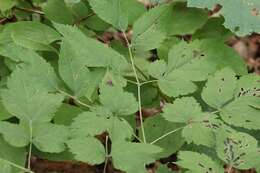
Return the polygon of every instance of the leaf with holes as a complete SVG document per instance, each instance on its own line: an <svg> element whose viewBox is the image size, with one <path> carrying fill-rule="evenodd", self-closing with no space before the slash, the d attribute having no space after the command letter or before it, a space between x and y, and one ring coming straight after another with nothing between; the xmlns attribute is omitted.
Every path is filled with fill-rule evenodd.
<svg viewBox="0 0 260 173"><path fill-rule="evenodd" d="M260 32L260 17L259 13L260 7L260 2L257 0L228 0L230 1L222 0L188 0L188 6L193 7L203 8L207 8L212 9L216 4L220 4L223 8L219 12L224 16L225 20L225 21L224 25L238 35L243 36L249 34L253 32Z"/></svg>
<svg viewBox="0 0 260 173"><path fill-rule="evenodd" d="M251 129L259 129L259 116L260 98L255 96L259 95L258 94L258 90L259 86L258 83L259 77L252 75L247 75L243 76L238 80L236 79L235 74L232 70L226 68L220 71L216 72L216 74L209 79L205 87L202 92L202 98L206 103L214 108L218 109L223 120L229 124L240 127Z"/></svg>
<svg viewBox="0 0 260 173"><path fill-rule="evenodd" d="M224 172L224 170L221 164L215 161L207 155L194 152L190 151L181 151L178 156L179 156L179 160L177 162L178 165L189 170L194 173L217 173Z"/></svg>
<svg viewBox="0 0 260 173"><path fill-rule="evenodd" d="M254 156L257 151L258 144L257 140L248 134L244 133L231 131L232 132L228 131L221 130L217 135L216 142L216 150L219 157L222 160L226 163L233 167L240 169L248 169L254 167L254 162L252 162L252 156ZM259 160L259 157L255 159Z"/></svg>

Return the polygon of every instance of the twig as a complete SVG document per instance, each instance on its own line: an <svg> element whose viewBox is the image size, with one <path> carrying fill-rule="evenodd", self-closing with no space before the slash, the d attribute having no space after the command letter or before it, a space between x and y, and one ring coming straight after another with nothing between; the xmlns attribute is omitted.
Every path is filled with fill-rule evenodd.
<svg viewBox="0 0 260 173"><path fill-rule="evenodd" d="M143 123L142 107L141 102L141 84L138 77L134 61L132 52L131 47L131 46L125 32L123 32L123 35L127 44L129 54L131 63L132 69L134 73L137 85L138 99L139 114L141 130L143 136L143 140L145 144L146 143L146 139Z"/></svg>
<svg viewBox="0 0 260 173"><path fill-rule="evenodd" d="M183 129L185 127L187 126L185 126L183 127L181 127L167 133L158 138L150 143L151 144L153 144L168 136L171 134Z"/></svg>
<svg viewBox="0 0 260 173"><path fill-rule="evenodd" d="M43 15L46 14L42 11L34 9L30 9L19 7L15 7L14 9L26 12L40 14L38 15Z"/></svg>

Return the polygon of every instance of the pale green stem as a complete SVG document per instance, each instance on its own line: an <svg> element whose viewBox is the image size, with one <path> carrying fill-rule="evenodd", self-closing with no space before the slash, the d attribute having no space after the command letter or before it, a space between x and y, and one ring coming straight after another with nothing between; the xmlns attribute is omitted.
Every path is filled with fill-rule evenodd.
<svg viewBox="0 0 260 173"><path fill-rule="evenodd" d="M131 46L127 37L124 31L123 34L123 35L126 41L127 45L130 58L132 69L134 73L136 81L138 93L138 100L139 114L141 130L143 138L144 143L146 143L146 139L143 123L142 107L141 102L141 84L139 80L135 66L134 60L131 48Z"/></svg>
<svg viewBox="0 0 260 173"><path fill-rule="evenodd" d="M183 129L185 126L183 127L181 127L171 131L163 135L150 143L151 144L153 144L157 142L170 135L171 134L172 134L178 131Z"/></svg>
<svg viewBox="0 0 260 173"><path fill-rule="evenodd" d="M33 137L33 133L32 122L30 119L29 123L30 135L30 140L29 149L27 163L29 164L27 166L28 170L31 170L31 161L32 149Z"/></svg>

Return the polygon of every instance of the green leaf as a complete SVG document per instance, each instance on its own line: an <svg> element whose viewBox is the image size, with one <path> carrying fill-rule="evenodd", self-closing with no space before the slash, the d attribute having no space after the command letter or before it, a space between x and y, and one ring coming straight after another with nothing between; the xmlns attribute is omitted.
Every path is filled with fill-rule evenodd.
<svg viewBox="0 0 260 173"><path fill-rule="evenodd" d="M129 1L121 0L103 0L97 1L93 0L89 0L89 2L94 12L102 19L108 23L112 24L114 27L124 32L127 28L129 20L134 21L141 13L145 11L145 9L143 5L137 1L135 0L127 0Z"/></svg>
<svg viewBox="0 0 260 173"><path fill-rule="evenodd" d="M178 165L189 170L193 173L217 173L224 172L223 165L221 165L208 156L207 155L194 152L190 151L181 151L178 156L179 160L177 162Z"/></svg>
<svg viewBox="0 0 260 173"><path fill-rule="evenodd" d="M129 173L141 173L145 172L145 164L147 164L151 163L155 161L155 155L162 151L159 147L149 144L136 143L122 142L115 142L117 143L113 143L111 155L112 155L113 163L116 168Z"/></svg>
<svg viewBox="0 0 260 173"><path fill-rule="evenodd" d="M78 138L69 140L67 143L69 147L71 152L75 155L75 159L79 161L86 162L90 164L100 164L104 162L105 158L105 150L103 146L100 142L100 141L93 137L87 137L85 138Z"/></svg>
<svg viewBox="0 0 260 173"><path fill-rule="evenodd" d="M92 30L97 31L102 31L103 33L103 31L108 29L110 26L110 25L101 19L96 15L89 17L88 20L87 20L84 22L86 26Z"/></svg>
<svg viewBox="0 0 260 173"><path fill-rule="evenodd" d="M69 125L71 124L73 119L81 113L84 111L82 110L76 106L74 106L67 104L63 103L58 109L55 114L54 119L55 124L65 125Z"/></svg>
<svg viewBox="0 0 260 173"><path fill-rule="evenodd" d="M260 99L259 97L249 96L245 96L236 99L221 109L221 114L220 114L223 120L229 124L239 127L243 127L249 129L260 129L260 121L259 117L260 113Z"/></svg>
<svg viewBox="0 0 260 173"><path fill-rule="evenodd" d="M162 78L166 71L166 67L167 65L164 60L158 60L150 64L149 69L148 67L148 72L150 76L151 76L158 79Z"/></svg>
<svg viewBox="0 0 260 173"><path fill-rule="evenodd" d="M106 86L101 88L100 101L102 105L108 109L115 115L119 116L123 116L133 114L138 111L138 103L136 100L136 99L132 93L125 92L122 88Z"/></svg>
<svg viewBox="0 0 260 173"><path fill-rule="evenodd" d="M174 104L166 104L164 108L163 109L163 116L166 120L177 123L182 123L186 124L183 129L182 131L182 135L187 142L189 143L193 143L197 145L201 145L209 147L213 147L215 144L215 131L222 127L222 124L220 120L218 120L216 115L202 112L202 110L198 102L192 97L183 97L179 99L175 99Z"/></svg>
<svg viewBox="0 0 260 173"><path fill-rule="evenodd" d="M175 4L168 4L159 6L154 8L150 10L141 17L134 23L133 30L133 45L134 49L146 51L160 47L161 44L168 35L178 35L193 34L197 29L201 28L206 21L207 21L208 17L206 12L202 10L193 8L186 8L184 3L179 3Z"/></svg>
<svg viewBox="0 0 260 173"><path fill-rule="evenodd" d="M65 143L68 138L69 132L68 134L68 130L65 126L50 124L52 123L37 123L32 126L32 143L40 150L44 152L54 153L58 153L64 151L66 148L64 143ZM30 143L31 139L30 140L31 134L29 127L30 128L28 124L23 122L19 125L6 122L0 122L0 133L2 133L5 140L11 145L17 147L22 147L26 146Z"/></svg>
<svg viewBox="0 0 260 173"><path fill-rule="evenodd" d="M167 121L160 115L156 115L156 116L146 119L144 123L144 128L146 133L146 139L148 142L152 142L162 136L172 131L176 130L182 126L181 124L174 123ZM178 151L184 143L184 141L182 137L181 136L181 131L179 130L164 138L154 144L162 148L163 148L163 152L160 153L156 156L161 158L166 157Z"/></svg>
<svg viewBox="0 0 260 173"><path fill-rule="evenodd" d="M24 126L22 125L14 124L7 122L0 122L0 133L2 133L5 140L6 141L11 145L15 147L23 147L28 145L30 141L30 137L28 129Z"/></svg>
<svg viewBox="0 0 260 173"><path fill-rule="evenodd" d="M116 117L110 117L109 125L107 130L109 134L111 140L114 142L126 140L130 140L134 133L134 131L130 125L125 119ZM120 129L122 130L117 130Z"/></svg>
<svg viewBox="0 0 260 173"><path fill-rule="evenodd" d="M106 131L108 129L109 123L108 119L104 116L97 116L95 113L91 112L84 112L79 115L74 119L72 124L71 125L71 132L74 137L79 137L92 136L99 135Z"/></svg>
<svg viewBox="0 0 260 173"><path fill-rule="evenodd" d="M0 149L1 147L0 156L0 172L7 173L17 173L22 170L20 170L18 169L13 167L5 162L6 159L8 161L14 163L21 166L22 168L25 164L26 160L26 152L24 148L16 148L12 147L5 142L2 138L1 136L0 138Z"/></svg>
<svg viewBox="0 0 260 173"><path fill-rule="evenodd" d="M260 86L259 84L260 76L253 74L247 74L249 75L245 75L239 78L238 83L238 85L237 92L239 96L259 96L260 94L259 92Z"/></svg>
<svg viewBox="0 0 260 173"><path fill-rule="evenodd" d="M226 163L231 166L240 169L246 169L253 168L254 164L253 160L251 160L253 155L254 156L257 152L257 148L258 144L257 145L257 140L251 136L245 133L237 132L230 132L222 130L217 135L216 142L217 142L216 146L216 150L219 157L221 159ZM256 159L259 160L259 157Z"/></svg>
<svg viewBox="0 0 260 173"><path fill-rule="evenodd" d="M200 28L206 23L208 19L208 15L206 11L200 9L192 8L186 8L186 4L184 3L180 3L178 4L173 6L172 12L167 20L168 20L166 24L165 22L166 28L164 28L169 35L182 35L193 34L196 30Z"/></svg>
<svg viewBox="0 0 260 173"><path fill-rule="evenodd" d="M11 44L7 46L7 50L6 47L1 47L3 48L2 50L0 45L0 54L7 57L16 62L20 64L19 65L14 67L19 67L17 72L15 72L15 76L18 78L20 77L16 75L24 76L24 80L25 80L32 85L41 90L51 91L49 92L57 91L59 87L60 81L57 76L54 70L50 64L36 53L34 51L22 48L18 46L13 46L13 44ZM13 51L11 52L7 52L11 50ZM17 74L20 73L22 74Z"/></svg>
<svg viewBox="0 0 260 173"><path fill-rule="evenodd" d="M247 75L243 76L238 80L236 79L235 74L232 70L227 68L220 71L216 72L216 74L209 79L205 87L202 92L202 97L205 102L209 105L219 110L220 112L221 118L227 123L235 126L242 127L249 129L260 129L259 123L260 123L258 116L259 114L260 100L258 96L259 84L258 85L259 77L255 75Z"/></svg>
<svg viewBox="0 0 260 173"><path fill-rule="evenodd" d="M236 87L236 79L235 74L231 69L227 68L224 69L215 73L215 75L209 78L207 83L202 93L202 97L205 102L212 107L217 109L220 108L228 102L234 98Z"/></svg>
<svg viewBox="0 0 260 173"><path fill-rule="evenodd" d="M207 22L206 22L202 28L197 30L192 37L194 40L198 39L202 39L213 38L221 40L226 41L233 35L232 32L223 26L224 20L224 18L222 17L212 17L210 18L209 18Z"/></svg>
<svg viewBox="0 0 260 173"><path fill-rule="evenodd" d="M210 147L214 147L215 145L215 132L219 130L219 129L223 127L221 121L216 118L218 117L213 114L208 113L204 113L204 117L201 118L201 120L198 120L194 122L192 122L183 128L182 135L184 137L188 144L191 143L195 143L193 144L200 145Z"/></svg>
<svg viewBox="0 0 260 173"><path fill-rule="evenodd" d="M78 21L83 19L88 18L91 13L89 5L86 1L82 1L68 2L67 0L65 1L67 5L70 9L73 14L73 15Z"/></svg>
<svg viewBox="0 0 260 173"><path fill-rule="evenodd" d="M131 127L128 123L128 122L123 119L122 119L115 117L109 117L96 115L96 113L90 112L85 112L76 117L71 125L71 132L73 137L77 138L89 136L94 136L99 135L105 132L108 132L110 137L112 141L115 141L129 139L131 138L133 133L133 129ZM122 130L117 130L120 129Z"/></svg>
<svg viewBox="0 0 260 173"><path fill-rule="evenodd" d="M56 125L49 123L42 123L35 125L33 128L33 144L40 150L44 152L55 153L59 153L66 150L65 142L67 141L69 135L69 131L67 127L60 125Z"/></svg>
<svg viewBox="0 0 260 173"><path fill-rule="evenodd" d="M11 36L14 42L19 45L26 48L36 50L51 51L55 51L55 49L54 48L50 46L50 43L60 39L60 35L53 29L46 25L42 24L38 22L27 21L23 21L21 22L17 22L11 25L6 29L10 29Z"/></svg>
<svg viewBox="0 0 260 173"><path fill-rule="evenodd" d="M224 16L225 20L225 21L224 25L231 30L237 34L237 35L242 36L253 33L254 32L260 32L260 17L259 19L260 2L257 0L246 0L248 1L240 0L228 0L230 1L222 0L188 0L188 6L192 7L207 8L212 9L213 5L219 4L223 7L220 11L220 13Z"/></svg>
<svg viewBox="0 0 260 173"><path fill-rule="evenodd" d="M14 0L2 0L0 6L0 11L4 12L5 11L10 9L14 6L15 6L17 2Z"/></svg>
<svg viewBox="0 0 260 173"><path fill-rule="evenodd" d="M168 165L164 166L166 165L161 165L156 172L157 173L174 173L174 172L170 170L167 166Z"/></svg>
<svg viewBox="0 0 260 173"><path fill-rule="evenodd" d="M159 87L162 92L168 96L175 97L177 97L181 95L187 95L192 93L196 91L197 90L197 86L194 83L187 80L175 77L168 76L159 80L158 83Z"/></svg>
<svg viewBox="0 0 260 173"><path fill-rule="evenodd" d="M30 80L26 78L20 70L18 70L12 74L11 78L9 78L7 86L9 87L1 92L4 105L8 111L13 115L24 121L29 122L27 121L36 122L48 122L53 118L53 114L61 104L63 100L63 96L61 95L48 94L47 92L43 91L39 91L39 89L29 84Z"/></svg>
<svg viewBox="0 0 260 173"><path fill-rule="evenodd" d="M188 123L196 120L197 119L202 117L203 115L202 110L198 102L192 97L182 97L184 98L176 99L174 102L174 104L171 104L167 103L163 109L163 116L166 120L177 123Z"/></svg>
<svg viewBox="0 0 260 173"><path fill-rule="evenodd" d="M73 22L73 17L72 13L66 5L64 1L65 0L54 0L50 1L47 1L43 6L43 10L48 19L55 22L65 24L72 24Z"/></svg>
<svg viewBox="0 0 260 173"><path fill-rule="evenodd" d="M180 42L181 40L179 38L175 37L168 37L161 45L159 48L157 48L158 57L161 59L168 60L168 55L170 50L173 46L174 45Z"/></svg>
<svg viewBox="0 0 260 173"><path fill-rule="evenodd" d="M2 102L2 100L0 100L0 121L3 120L5 120L12 117L12 116L5 108Z"/></svg>
<svg viewBox="0 0 260 173"><path fill-rule="evenodd" d="M74 56L74 52L65 50L69 50L69 44L63 43L61 46L61 50L59 60L59 72L63 80L72 91L74 96L79 97L83 96L86 94L86 90L88 89L89 82L88 82L91 77L91 72L90 74L89 70L86 65L86 61L84 57L82 57Z"/></svg>
<svg viewBox="0 0 260 173"><path fill-rule="evenodd" d="M122 88L126 86L127 85L127 81L122 75L109 70L107 70L102 80L102 83L100 84L101 86L104 85L111 85L119 87L123 87Z"/></svg>
<svg viewBox="0 0 260 173"><path fill-rule="evenodd" d="M160 24L164 19L165 14L169 13L171 10L170 6L166 5L162 5L162 6L154 8L150 10L139 18L136 21L133 26L133 33L132 44L135 50L141 50L145 51L149 50L154 49L160 46L160 45L166 37L166 34L162 32L159 28Z"/></svg>
<svg viewBox="0 0 260 173"><path fill-rule="evenodd" d="M79 30L75 27L57 24L55 24L55 26L59 32L63 35L62 44L60 52L61 55L65 55L67 54L71 56L71 58L80 60L78 59L84 60L84 65L87 67L109 67L118 72L122 72L126 67L127 66L127 62L124 57L112 49L107 47L103 44L97 41L87 37Z"/></svg>

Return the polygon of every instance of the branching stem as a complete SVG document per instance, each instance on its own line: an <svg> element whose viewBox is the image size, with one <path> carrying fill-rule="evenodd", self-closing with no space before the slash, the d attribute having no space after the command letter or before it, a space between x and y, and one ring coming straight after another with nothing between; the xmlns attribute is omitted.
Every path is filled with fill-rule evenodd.
<svg viewBox="0 0 260 173"><path fill-rule="evenodd" d="M133 71L135 76L138 93L138 100L139 114L141 130L143 138L144 143L146 143L146 139L143 123L142 107L141 102L141 84L137 74L137 71L135 65L133 56L131 48L131 46L125 32L123 32L123 35L127 44L129 54L132 68Z"/></svg>

